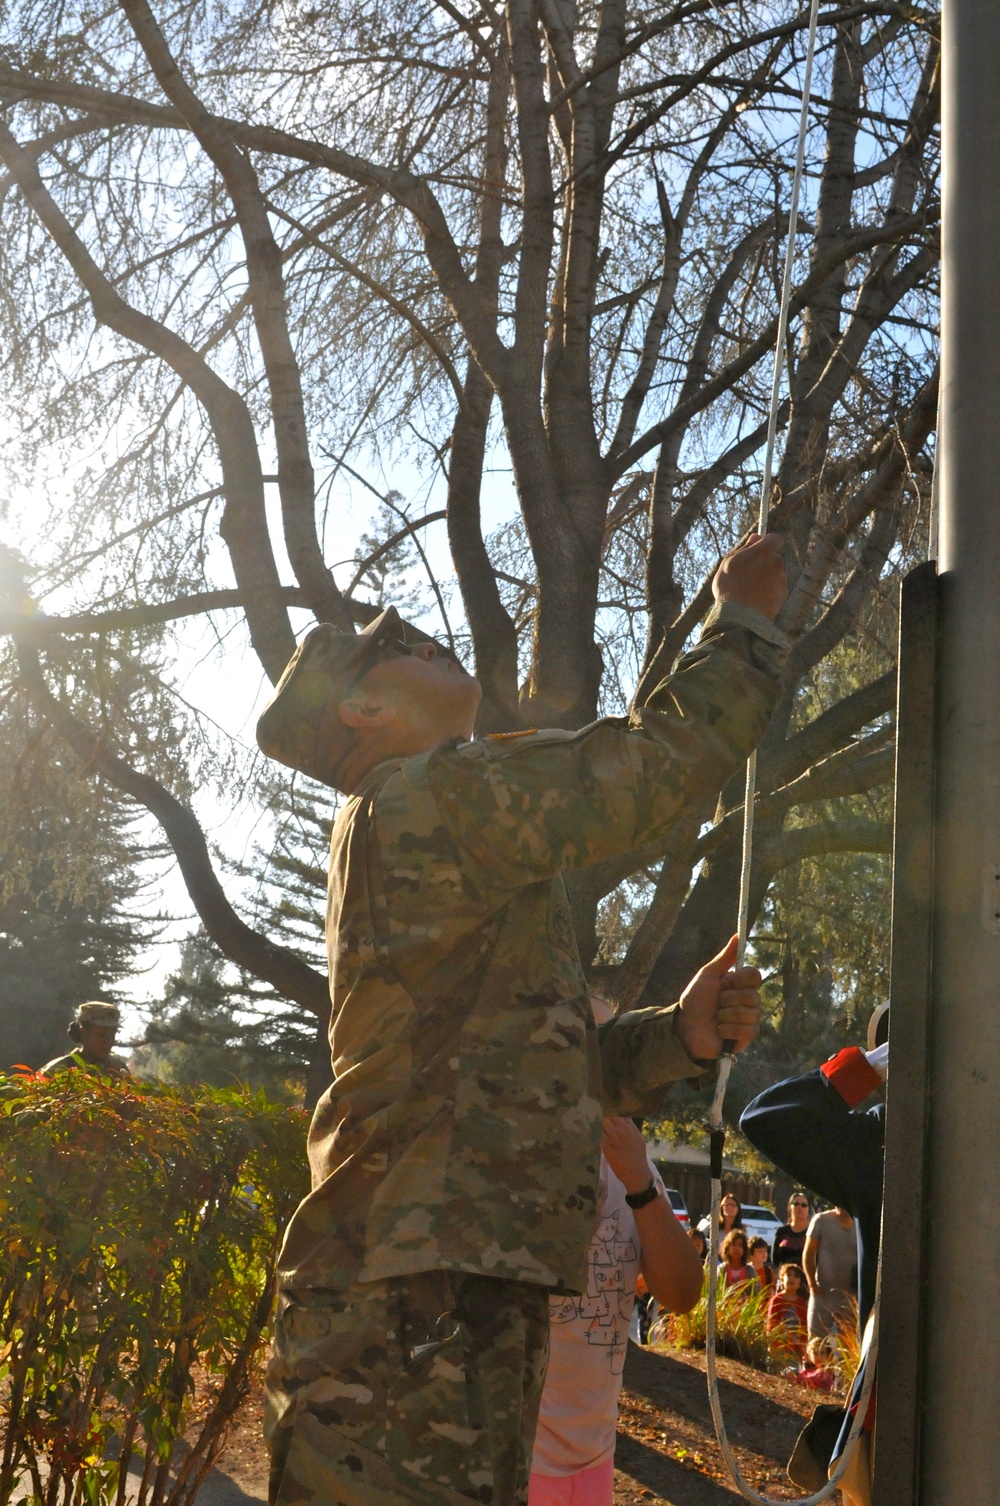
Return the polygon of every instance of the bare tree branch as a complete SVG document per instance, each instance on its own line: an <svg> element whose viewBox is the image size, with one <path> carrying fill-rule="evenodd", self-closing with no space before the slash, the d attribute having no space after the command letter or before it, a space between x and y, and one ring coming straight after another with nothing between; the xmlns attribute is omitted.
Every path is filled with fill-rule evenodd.
<svg viewBox="0 0 1000 1506"><path fill-rule="evenodd" d="M861 728L894 710L896 695L896 670L891 670L840 700L785 741L774 755L763 762L760 772L764 788L774 788L789 782L842 745Z"/></svg>
<svg viewBox="0 0 1000 1506"><path fill-rule="evenodd" d="M892 827L890 823L870 821L859 818L832 822L821 822L790 829L762 845L758 853L762 871L770 878L783 868L812 857L821 857L839 853L869 853L892 854Z"/></svg>
<svg viewBox="0 0 1000 1506"><path fill-rule="evenodd" d="M783 816L794 807L819 801L860 794L891 782L894 769L894 747L884 745L892 733L878 733L834 753L783 787L758 797L754 817L764 823L775 817ZM742 833L743 813L741 806L735 808L700 838L695 846L695 861L712 855Z"/></svg>
<svg viewBox="0 0 1000 1506"><path fill-rule="evenodd" d="M197 593L167 601L104 611L61 616L0 611L0 634L16 635L27 631L41 638L137 629L218 611L246 610L241 591L222 589ZM363 626L371 622L383 609L380 604L347 597L346 604L354 623ZM419 526L443 518L443 511L414 521L410 527L403 528L364 562L365 569L388 548L410 534ZM300 586L282 586L280 592L284 605L304 608L309 607Z"/></svg>
<svg viewBox="0 0 1000 1506"><path fill-rule="evenodd" d="M265 201L270 211L298 231L302 240L315 246L358 281L379 297L395 312L406 320L439 361L456 397L459 408L465 405L465 393L453 362L444 345L410 307L381 282L367 273L359 265L343 255L294 216L269 200Z"/></svg>
<svg viewBox="0 0 1000 1506"><path fill-rule="evenodd" d="M427 255L481 365L495 381L509 370L509 355L489 319L469 276L440 204L427 183L409 171L388 168L364 158L274 128L251 125L220 116L211 118L236 144L273 155L286 156L328 169L356 183L380 188L412 213L423 233ZM33 98L87 109L106 118L163 129L187 129L187 123L179 111L113 92L62 81L40 79L20 70L0 68L0 94L25 94Z"/></svg>
<svg viewBox="0 0 1000 1506"><path fill-rule="evenodd" d="M773 348L778 321L776 316L741 352L683 404L679 404L668 416L643 434L617 458L611 468L615 479L632 467L652 448L687 423L725 391ZM807 276L793 294L789 307L790 318L802 311L830 276L848 261L862 252L889 241L900 241L916 230L926 228L926 216L918 215L888 226L880 225L860 231L846 238L825 257L816 260Z"/></svg>
<svg viewBox="0 0 1000 1506"><path fill-rule="evenodd" d="M249 158L240 151L183 78L146 0L119 0L160 85L221 174L231 197L245 246L250 300L266 373L278 460L278 482L286 547L291 565L316 617L350 630L353 624L320 548L315 521L315 483L309 448L301 378L288 329L281 256L270 225L264 198Z"/></svg>
<svg viewBox="0 0 1000 1506"><path fill-rule="evenodd" d="M252 642L268 674L277 681L294 647L294 638L280 592L277 570L267 533L262 472L253 424L245 403L177 333L126 303L108 281L43 184L35 163L25 154L5 124L0 121L0 154L31 208L39 218L88 293L96 320L163 359L190 386L206 410L219 451L226 501L220 532L228 547L247 616Z"/></svg>

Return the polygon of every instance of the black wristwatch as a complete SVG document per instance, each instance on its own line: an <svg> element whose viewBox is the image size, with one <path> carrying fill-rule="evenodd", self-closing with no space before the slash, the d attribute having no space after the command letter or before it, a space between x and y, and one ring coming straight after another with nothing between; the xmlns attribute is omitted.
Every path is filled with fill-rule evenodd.
<svg viewBox="0 0 1000 1506"><path fill-rule="evenodd" d="M659 1189L656 1182L652 1180L647 1188L638 1193L626 1194L625 1202L631 1209L636 1210L645 1207L659 1196Z"/></svg>

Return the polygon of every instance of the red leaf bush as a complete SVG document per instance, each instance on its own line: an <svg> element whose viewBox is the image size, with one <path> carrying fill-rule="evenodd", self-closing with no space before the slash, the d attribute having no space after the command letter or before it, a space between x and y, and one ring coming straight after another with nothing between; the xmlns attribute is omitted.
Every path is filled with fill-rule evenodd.
<svg viewBox="0 0 1000 1506"><path fill-rule="evenodd" d="M16 1493L42 1506L124 1506L126 1491L136 1506L189 1506L224 1444L227 1428L248 1390L264 1346L273 1301L275 1261L284 1225L307 1186L304 1114L245 1091L172 1088L70 1072L56 1077L0 1077L0 1504Z"/></svg>

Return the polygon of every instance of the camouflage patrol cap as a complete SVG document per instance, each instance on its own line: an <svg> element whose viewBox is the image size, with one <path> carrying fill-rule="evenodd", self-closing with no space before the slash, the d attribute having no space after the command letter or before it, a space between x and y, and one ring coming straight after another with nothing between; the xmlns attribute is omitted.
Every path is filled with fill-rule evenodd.
<svg viewBox="0 0 1000 1506"><path fill-rule="evenodd" d="M358 633L345 633L330 623L317 624L306 633L284 671L271 698L257 722L256 736L263 753L321 782L334 786L335 775L350 744L350 733L337 714L337 708L372 665L381 646L388 641L407 643L428 640L428 636L403 623L395 607L389 607Z"/></svg>
<svg viewBox="0 0 1000 1506"><path fill-rule="evenodd" d="M74 1018L77 1024L89 1024L107 1026L117 1026L120 1022L120 1013L116 1005L103 1001L87 1001L78 1005L75 1011Z"/></svg>

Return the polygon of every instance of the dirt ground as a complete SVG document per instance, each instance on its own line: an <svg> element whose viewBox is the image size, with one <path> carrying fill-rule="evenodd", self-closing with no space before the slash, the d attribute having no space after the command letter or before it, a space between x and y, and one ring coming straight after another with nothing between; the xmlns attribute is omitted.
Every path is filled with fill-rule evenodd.
<svg viewBox="0 0 1000 1506"><path fill-rule="evenodd" d="M644 1506L648 1502L668 1502L672 1506L733 1506L742 1500L729 1478L720 1456L709 1411L703 1354L664 1349L652 1350L630 1345L625 1370L616 1454L615 1506ZM815 1406L817 1397L794 1382L771 1376L735 1361L719 1359L720 1395L729 1437L746 1480L757 1489L779 1498L792 1500L803 1495L786 1477L785 1467L799 1432Z"/></svg>
<svg viewBox="0 0 1000 1506"><path fill-rule="evenodd" d="M703 1355L665 1349L651 1350L629 1345L620 1413L615 1482L615 1506L644 1506L651 1501L676 1506L733 1506L742 1499L728 1480L713 1432L706 1391ZM787 1479L784 1468L797 1436L818 1398L795 1383L761 1373L736 1361L719 1360L722 1402L729 1433L742 1469L752 1485L783 1500L802 1495ZM258 1394L246 1402L215 1472L200 1492L200 1506L247 1506L266 1499L267 1458L261 1435L261 1402Z"/></svg>

